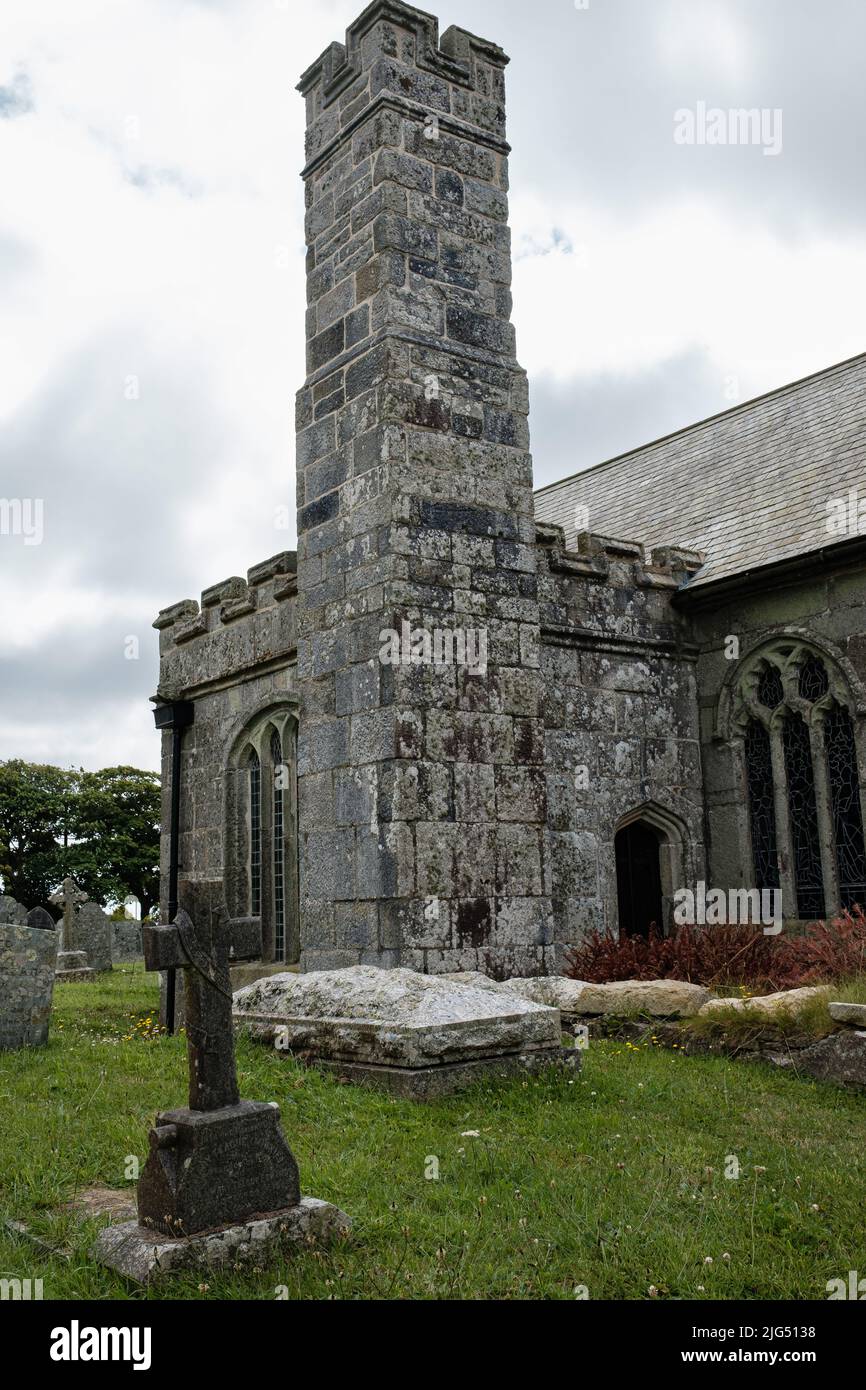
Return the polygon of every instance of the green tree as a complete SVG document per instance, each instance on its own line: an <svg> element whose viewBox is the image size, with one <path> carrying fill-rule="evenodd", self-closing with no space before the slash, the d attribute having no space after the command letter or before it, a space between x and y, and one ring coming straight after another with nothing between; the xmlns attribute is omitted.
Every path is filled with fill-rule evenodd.
<svg viewBox="0 0 866 1390"><path fill-rule="evenodd" d="M68 860L70 871L93 899L104 904L110 899L122 901L129 896L137 897L143 918L148 916L159 896L160 810L160 780L158 774L126 766L79 774L77 792L71 808Z"/></svg>
<svg viewBox="0 0 866 1390"><path fill-rule="evenodd" d="M78 774L49 765L32 764L14 758L0 763L0 876L4 891L27 906L46 905L49 895L61 883L65 870L65 848L69 838L72 807L76 795Z"/></svg>

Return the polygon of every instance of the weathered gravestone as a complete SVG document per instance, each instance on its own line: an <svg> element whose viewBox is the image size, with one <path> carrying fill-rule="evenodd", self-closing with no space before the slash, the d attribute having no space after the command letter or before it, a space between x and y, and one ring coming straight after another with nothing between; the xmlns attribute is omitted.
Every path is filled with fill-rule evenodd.
<svg viewBox="0 0 866 1390"><path fill-rule="evenodd" d="M98 973L112 970L112 921L97 903L89 900L82 903L76 911L74 925L76 949L85 952L91 969Z"/></svg>
<svg viewBox="0 0 866 1390"><path fill-rule="evenodd" d="M300 1196L298 1167L283 1134L277 1105L240 1099L236 1071L229 976L230 929L219 883L187 884L181 893L181 908L173 925L144 927L145 964L149 970L182 969L184 974L189 1075L189 1106L159 1113L150 1135L150 1153L138 1184L138 1222L108 1228L101 1233L95 1252L96 1257L141 1283L169 1271L253 1260L257 1263L288 1245L348 1228L348 1217L329 1204Z"/></svg>
<svg viewBox="0 0 866 1390"><path fill-rule="evenodd" d="M43 1045L48 1039L58 940L53 919L43 907L35 908L29 912L14 900L0 896L0 1050Z"/></svg>
<svg viewBox="0 0 866 1390"><path fill-rule="evenodd" d="M53 905L60 906L63 914L61 919L60 934L60 954L73 950L72 937L72 929L75 907L88 899L88 895L80 889L71 877L66 877L61 886L50 896L49 900Z"/></svg>
<svg viewBox="0 0 866 1390"><path fill-rule="evenodd" d="M112 969L112 922L98 904L90 900L88 895L71 877L67 877L60 888L49 899L50 903L63 908L61 949L58 956L57 977L63 981L93 979L95 975Z"/></svg>
<svg viewBox="0 0 866 1390"><path fill-rule="evenodd" d="M112 961L116 963L141 961L143 957L142 932L142 924L138 921L129 919L111 921L111 947Z"/></svg>
<svg viewBox="0 0 866 1390"><path fill-rule="evenodd" d="M0 895L0 924L13 923L25 925L27 920L27 909L10 896L6 895Z"/></svg>

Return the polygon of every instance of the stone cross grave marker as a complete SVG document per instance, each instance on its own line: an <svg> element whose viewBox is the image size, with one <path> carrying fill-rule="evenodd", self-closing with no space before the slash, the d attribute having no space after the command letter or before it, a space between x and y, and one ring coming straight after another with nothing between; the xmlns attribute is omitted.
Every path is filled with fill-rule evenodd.
<svg viewBox="0 0 866 1390"><path fill-rule="evenodd" d="M189 1074L189 1107L160 1113L150 1134L150 1153L138 1185L139 1223L174 1236L185 1236L297 1205L300 1201L298 1168L280 1127L279 1109L273 1104L240 1100L236 1070L229 967L232 931L223 901L222 882L186 883L179 894L181 905L173 925L144 927L145 967L150 970L183 969Z"/></svg>
<svg viewBox="0 0 866 1390"><path fill-rule="evenodd" d="M60 952L71 952L75 950L73 927L76 907L89 900L89 895L85 891L80 889L74 879L68 876L63 881L61 888L55 891L49 898L50 904L63 907L63 913L60 946Z"/></svg>

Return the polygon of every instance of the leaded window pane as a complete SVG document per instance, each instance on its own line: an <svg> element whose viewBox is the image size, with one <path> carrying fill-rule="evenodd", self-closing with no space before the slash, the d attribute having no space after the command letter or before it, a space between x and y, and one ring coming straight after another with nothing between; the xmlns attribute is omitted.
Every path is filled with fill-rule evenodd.
<svg viewBox="0 0 866 1390"><path fill-rule="evenodd" d="M261 915L262 901L262 846L261 823L261 768L258 756L254 751L249 761L250 785L250 907L251 915L256 917Z"/></svg>
<svg viewBox="0 0 866 1390"><path fill-rule="evenodd" d="M837 705L828 714L825 724L825 737L832 802L835 842L841 906L848 909L856 903L866 904L866 856L859 790L856 751L853 726L848 710Z"/></svg>
<svg viewBox="0 0 866 1390"><path fill-rule="evenodd" d="M774 709L782 702L784 695L780 672L773 666L767 665L759 678L757 689L757 697L760 704L769 709Z"/></svg>
<svg viewBox="0 0 866 1390"><path fill-rule="evenodd" d="M280 736L274 731L271 740L271 755L274 779L272 867L273 879L274 922L274 956L277 961L283 959L285 954L285 858L284 835L284 785L285 773Z"/></svg>
<svg viewBox="0 0 866 1390"><path fill-rule="evenodd" d="M814 919L824 915L824 893L819 841L817 808L809 732L800 714L790 713L784 718L783 741L787 786L791 838L798 916L802 919Z"/></svg>
<svg viewBox="0 0 866 1390"><path fill-rule="evenodd" d="M770 740L767 730L756 720L751 720L746 730L745 747L751 831L755 879L755 886L761 890L779 888L775 807Z"/></svg>
<svg viewBox="0 0 866 1390"><path fill-rule="evenodd" d="M798 686L800 697L811 702L821 699L827 692L829 688L829 679L825 666L817 656L810 655L803 664L800 669Z"/></svg>

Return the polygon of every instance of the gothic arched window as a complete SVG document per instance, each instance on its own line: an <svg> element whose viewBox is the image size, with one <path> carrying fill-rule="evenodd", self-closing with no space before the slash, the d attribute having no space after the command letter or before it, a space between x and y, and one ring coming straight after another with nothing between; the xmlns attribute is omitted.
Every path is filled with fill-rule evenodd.
<svg viewBox="0 0 866 1390"><path fill-rule="evenodd" d="M860 781L850 691L842 674L806 645L796 640L782 640L745 662L735 690L734 718L741 734L755 887L782 889L785 916L812 920L866 901L866 863Z"/></svg>
<svg viewBox="0 0 866 1390"><path fill-rule="evenodd" d="M226 900L232 917L261 919L262 959L293 963L300 958L297 893L296 715L292 704L269 707L248 724L233 740L226 771L225 824L224 828Z"/></svg>

